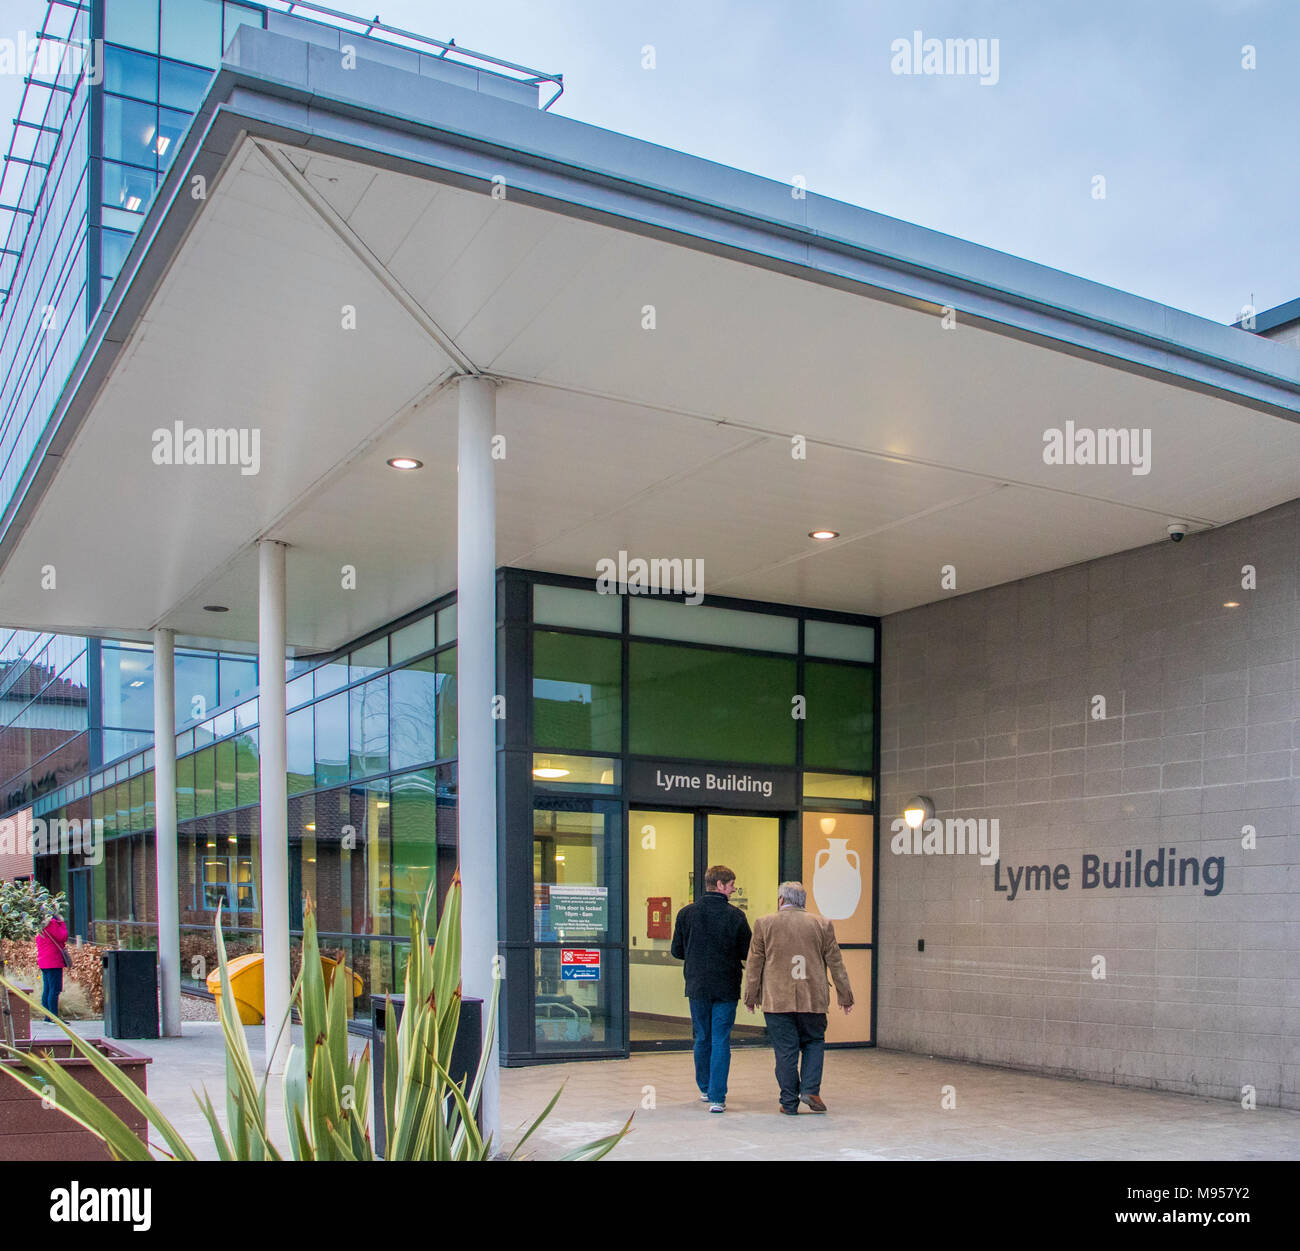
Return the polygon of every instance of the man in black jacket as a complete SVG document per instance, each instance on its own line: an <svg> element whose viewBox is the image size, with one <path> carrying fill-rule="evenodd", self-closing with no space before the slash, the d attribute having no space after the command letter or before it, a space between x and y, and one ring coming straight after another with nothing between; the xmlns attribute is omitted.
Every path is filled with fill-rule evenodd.
<svg viewBox="0 0 1300 1251"><path fill-rule="evenodd" d="M721 865L708 868L705 875L705 895L678 912L671 948L672 957L685 961L685 993L689 1000L693 1027L696 1079L702 1102L708 1102L712 1113L724 1113L730 1061L730 1038L741 990L742 964L748 953L752 933L744 912L728 902L737 885L734 871Z"/></svg>

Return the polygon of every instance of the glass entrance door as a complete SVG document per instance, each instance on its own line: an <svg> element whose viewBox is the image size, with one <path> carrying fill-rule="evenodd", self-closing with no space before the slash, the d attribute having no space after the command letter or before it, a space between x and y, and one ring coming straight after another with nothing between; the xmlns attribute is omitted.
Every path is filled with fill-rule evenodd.
<svg viewBox="0 0 1300 1251"><path fill-rule="evenodd" d="M737 874L737 889L730 901L745 911L752 926L755 917L774 910L780 863L780 822L778 817L734 814L633 809L629 815L628 846L629 894L629 1042L633 1048L686 1048L692 1043L689 1006L684 994L683 965L669 954L677 912L704 892L703 876L707 867L722 863ZM761 1014L752 1017L741 1007L733 1034L734 1043L764 1040Z"/></svg>

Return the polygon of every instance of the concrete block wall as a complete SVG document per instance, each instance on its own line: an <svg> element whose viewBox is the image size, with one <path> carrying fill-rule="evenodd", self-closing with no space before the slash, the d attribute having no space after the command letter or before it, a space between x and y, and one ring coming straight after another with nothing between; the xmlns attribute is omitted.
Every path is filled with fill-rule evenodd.
<svg viewBox="0 0 1300 1251"><path fill-rule="evenodd" d="M1249 1085L1259 1105L1300 1105L1300 499L1235 524L893 615L882 622L882 728L878 1042L883 1046L1125 1084L1240 1100ZM917 792L933 798L937 816L999 820L999 874L972 855L904 855L891 852L891 822ZM1223 857L1223 890L1207 896L1205 884L1083 889L1083 856L1111 863L1140 848L1145 862L1162 846L1182 859ZM1068 866L1066 889L1003 890L1014 866ZM1256 590L1242 589L1245 565L1255 569ZM1246 825L1255 829L1255 848L1242 847ZM1105 719L1094 719L1097 695L1105 698Z"/></svg>

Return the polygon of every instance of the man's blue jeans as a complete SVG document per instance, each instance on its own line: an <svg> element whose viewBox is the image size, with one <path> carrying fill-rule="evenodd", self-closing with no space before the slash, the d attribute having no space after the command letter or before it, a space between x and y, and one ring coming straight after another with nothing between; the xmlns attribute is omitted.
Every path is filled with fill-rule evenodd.
<svg viewBox="0 0 1300 1251"><path fill-rule="evenodd" d="M697 1085L702 1093L707 1094L711 1103L725 1103L730 1062L730 1035L736 1018L737 1002L713 1001L693 998L689 1000L694 1034L694 1055Z"/></svg>

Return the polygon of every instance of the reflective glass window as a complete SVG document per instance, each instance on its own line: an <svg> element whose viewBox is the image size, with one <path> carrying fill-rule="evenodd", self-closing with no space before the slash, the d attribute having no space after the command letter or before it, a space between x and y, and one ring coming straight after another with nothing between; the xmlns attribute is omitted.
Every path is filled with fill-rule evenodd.
<svg viewBox="0 0 1300 1251"><path fill-rule="evenodd" d="M350 711L349 750L351 775L357 778L386 772L389 767L389 678L384 676L351 688L348 694Z"/></svg>
<svg viewBox="0 0 1300 1251"><path fill-rule="evenodd" d="M107 94L104 98L103 156L111 160L119 160L154 169L157 163L157 137L158 111L156 106Z"/></svg>
<svg viewBox="0 0 1300 1251"><path fill-rule="evenodd" d="M598 630L618 633L622 627L622 597L616 594L600 594L594 591L538 584L533 587L534 603L533 621L541 624Z"/></svg>
<svg viewBox="0 0 1300 1251"><path fill-rule="evenodd" d="M107 47L105 51L104 86L107 91L154 102L158 94L158 62L154 57L116 47Z"/></svg>
<svg viewBox="0 0 1300 1251"><path fill-rule="evenodd" d="M257 665L255 660L222 655L219 659L220 701L225 705L255 694L257 689Z"/></svg>
<svg viewBox="0 0 1300 1251"><path fill-rule="evenodd" d="M430 615L393 633L390 640L391 650L391 663L395 665L400 664L411 658L432 650L435 645L435 617Z"/></svg>
<svg viewBox="0 0 1300 1251"><path fill-rule="evenodd" d="M165 60L160 62L159 71L160 84L159 96L161 104L192 113L196 112L213 75L212 71L206 68L180 64Z"/></svg>
<svg viewBox="0 0 1300 1251"><path fill-rule="evenodd" d="M222 48L222 0L161 0L160 52L163 57L196 64L215 66L220 59Z"/></svg>
<svg viewBox="0 0 1300 1251"><path fill-rule="evenodd" d="M538 746L618 751L621 746L621 644L618 640L537 631L534 635L534 667L533 698L534 740Z"/></svg>
<svg viewBox="0 0 1300 1251"><path fill-rule="evenodd" d="M334 785L348 780L348 693L341 693L315 704L315 786L320 787Z"/></svg>
<svg viewBox="0 0 1300 1251"><path fill-rule="evenodd" d="M635 642L630 644L630 751L635 754L688 757L722 761L777 764L794 764L797 724L792 715L796 683L796 664L793 658L767 657L703 649Z"/></svg>
<svg viewBox="0 0 1300 1251"><path fill-rule="evenodd" d="M440 719L438 715L438 686L449 679L439 679L435 657L428 656L390 674L390 700L389 704L391 768L399 769L429 762L438 757L437 731Z"/></svg>
<svg viewBox="0 0 1300 1251"><path fill-rule="evenodd" d="M159 108L158 132L155 144L160 172L168 168L180 145L181 139L189 127L192 117L190 113L167 108Z"/></svg>
<svg viewBox="0 0 1300 1251"><path fill-rule="evenodd" d="M210 815L215 811L215 756L213 748L207 748L194 755L195 771L195 812L198 817Z"/></svg>
<svg viewBox="0 0 1300 1251"><path fill-rule="evenodd" d="M151 652L121 649L105 646L101 653L101 681L102 723L108 727L147 730L153 726L153 660Z"/></svg>
<svg viewBox="0 0 1300 1251"><path fill-rule="evenodd" d="M258 745L258 729L254 728L239 734L235 740L235 758L237 801L240 806L260 802L260 767Z"/></svg>
<svg viewBox="0 0 1300 1251"><path fill-rule="evenodd" d="M236 748L234 740L226 740L215 746L216 797L215 804L217 812L232 809L236 806Z"/></svg>
<svg viewBox="0 0 1300 1251"><path fill-rule="evenodd" d="M315 784L315 766L313 740L313 708L307 707L289 715L286 719L286 751L287 785L290 793L299 793L313 788Z"/></svg>
<svg viewBox="0 0 1300 1251"><path fill-rule="evenodd" d="M112 0L104 5L105 37L108 42L121 44L155 53L158 46L158 0Z"/></svg>
<svg viewBox="0 0 1300 1251"><path fill-rule="evenodd" d="M811 769L842 770L869 773L873 768L874 670L808 661L805 666L806 719L804 725L804 763Z"/></svg>
<svg viewBox="0 0 1300 1251"><path fill-rule="evenodd" d="M175 657L175 706L177 725L182 726L196 720L203 720L218 704L216 656L179 653Z"/></svg>

